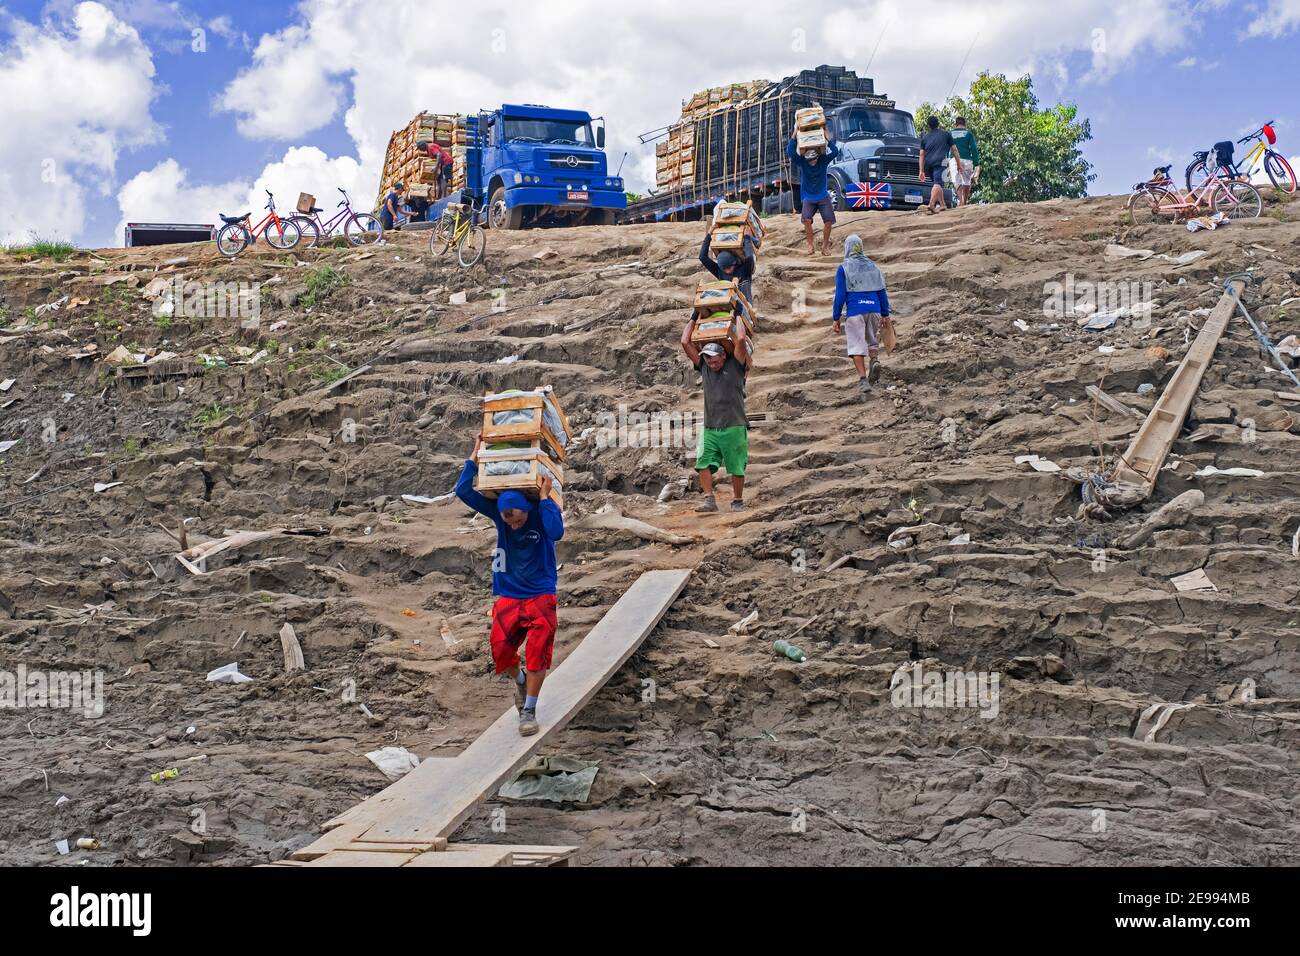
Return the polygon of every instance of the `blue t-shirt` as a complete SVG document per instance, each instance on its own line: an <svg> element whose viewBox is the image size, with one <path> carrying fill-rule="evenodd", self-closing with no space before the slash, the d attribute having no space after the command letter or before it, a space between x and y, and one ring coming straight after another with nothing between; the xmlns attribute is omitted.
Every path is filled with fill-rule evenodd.
<svg viewBox="0 0 1300 956"><path fill-rule="evenodd" d="M562 512L552 500L546 498L530 511L524 525L518 530L511 529L502 519L497 508L497 502L484 496L472 487L477 468L472 460L467 460L455 489L458 498L476 511L490 518L497 528L497 551L494 557L493 592L499 596L521 599L544 595L554 595L557 590L557 573L554 543L562 539L564 532ZM496 570L503 563L503 569Z"/></svg>
<svg viewBox="0 0 1300 956"><path fill-rule="evenodd" d="M828 198L827 176L830 165L840 156L840 149L837 143L830 143L826 152L821 155L816 162L810 162L798 152L795 141L787 141L786 154L799 172L800 195L803 201L817 202Z"/></svg>

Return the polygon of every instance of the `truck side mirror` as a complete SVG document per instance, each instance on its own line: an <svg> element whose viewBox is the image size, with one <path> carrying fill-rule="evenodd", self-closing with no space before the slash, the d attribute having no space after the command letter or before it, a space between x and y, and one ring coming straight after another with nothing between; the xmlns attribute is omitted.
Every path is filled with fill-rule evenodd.
<svg viewBox="0 0 1300 956"><path fill-rule="evenodd" d="M599 149L604 149L605 145L605 128L602 126L596 130L596 144Z"/></svg>

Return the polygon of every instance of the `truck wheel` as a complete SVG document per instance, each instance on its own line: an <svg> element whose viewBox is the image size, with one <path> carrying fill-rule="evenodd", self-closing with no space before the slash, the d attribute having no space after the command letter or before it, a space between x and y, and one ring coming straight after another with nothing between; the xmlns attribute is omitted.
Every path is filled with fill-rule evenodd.
<svg viewBox="0 0 1300 956"><path fill-rule="evenodd" d="M615 211L611 209L593 210L589 213L589 223L592 225L605 225L607 226L615 224Z"/></svg>
<svg viewBox="0 0 1300 956"><path fill-rule="evenodd" d="M499 187L492 193L489 210L489 226L494 229L517 230L521 227L523 211L518 207L511 209L506 207L505 192L505 187Z"/></svg>
<svg viewBox="0 0 1300 956"><path fill-rule="evenodd" d="M828 179L828 190L833 208L837 213L846 210L845 201L840 185L833 179Z"/></svg>

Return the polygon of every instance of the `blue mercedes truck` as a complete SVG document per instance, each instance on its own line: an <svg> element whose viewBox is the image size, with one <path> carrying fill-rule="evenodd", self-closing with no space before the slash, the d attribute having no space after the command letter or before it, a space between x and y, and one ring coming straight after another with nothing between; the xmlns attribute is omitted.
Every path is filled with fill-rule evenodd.
<svg viewBox="0 0 1300 956"><path fill-rule="evenodd" d="M608 170L603 119L593 119L587 112L534 105L505 104L498 110L467 116L466 191L492 229L517 229L531 226L610 225L627 205L623 179Z"/></svg>

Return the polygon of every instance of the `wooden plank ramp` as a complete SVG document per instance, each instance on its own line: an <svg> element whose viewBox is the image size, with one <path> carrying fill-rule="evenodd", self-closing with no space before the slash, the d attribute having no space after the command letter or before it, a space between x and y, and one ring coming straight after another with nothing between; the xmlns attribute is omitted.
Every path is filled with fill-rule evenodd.
<svg viewBox="0 0 1300 956"><path fill-rule="evenodd" d="M564 865L576 847L490 847L479 853L467 853L472 844L447 844L447 838L548 740L567 724L641 645L688 583L691 569L650 571L642 574L569 655L547 676L540 699L538 733L530 737L519 736L517 711L512 707L455 758L426 759L395 783L330 821L332 828L315 842L291 854L292 861L312 861L320 865ZM385 854L377 849L380 844L393 844L396 852ZM425 858L446 853L447 861L434 862ZM450 862L454 852L461 862Z"/></svg>
<svg viewBox="0 0 1300 956"><path fill-rule="evenodd" d="M1211 313L1151 412L1134 437L1113 477L1117 480L1127 481L1144 488L1146 495L1150 495L1168 454L1181 430L1204 375L1236 306L1237 299L1244 288L1244 282L1235 280L1230 283L1231 292L1225 292Z"/></svg>

